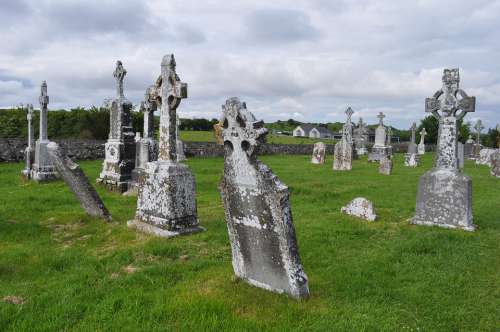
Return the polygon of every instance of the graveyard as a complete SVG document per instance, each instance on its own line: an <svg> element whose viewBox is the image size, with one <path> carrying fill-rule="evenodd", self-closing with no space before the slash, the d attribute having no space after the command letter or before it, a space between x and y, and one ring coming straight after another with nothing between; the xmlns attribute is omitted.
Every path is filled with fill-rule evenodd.
<svg viewBox="0 0 500 332"><path fill-rule="evenodd" d="M289 297L254 287L234 277L231 265L231 251L222 203L217 187L222 175L223 158L191 158L186 162L192 170L197 182L198 217L206 232L168 239L151 236L127 228L126 222L134 217L137 199L95 187L114 219L110 222L87 216L63 181L40 184L24 181L20 175L23 163L0 163L1 196L4 202L0 207L0 274L0 294L12 296L23 305L0 304L0 325L7 331L30 330L160 330L167 329L232 331L237 330L459 330L494 330L498 322L500 210L491 207L497 206L500 193L499 179L490 178L489 168L466 160L464 172L472 178L474 222L479 228L474 232L410 225L408 220L413 216L419 176L432 167L434 155L426 153L417 168L404 167L404 154L395 154L392 176L377 174L378 165L367 162L366 156L354 161L351 172L331 172L332 156L327 154L325 165L310 164L310 155L296 156L277 155L259 157L290 187L290 202L303 266L309 279L310 298L298 302ZM373 201L377 215L376 222L368 222L340 213L340 208L358 195ZM88 179L98 178L102 165L101 160L79 162Z"/></svg>

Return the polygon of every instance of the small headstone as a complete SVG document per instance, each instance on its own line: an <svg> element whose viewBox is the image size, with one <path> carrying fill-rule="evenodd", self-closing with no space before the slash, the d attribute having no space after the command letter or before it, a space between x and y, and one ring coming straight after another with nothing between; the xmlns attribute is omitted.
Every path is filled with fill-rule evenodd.
<svg viewBox="0 0 500 332"><path fill-rule="evenodd" d="M386 128L383 123L383 120L385 116L381 111L378 116L379 120L379 124L375 132L375 142L372 148L372 152L368 156L368 161L380 161L383 156L389 155L389 149L387 145L387 135Z"/></svg>
<svg viewBox="0 0 500 332"><path fill-rule="evenodd" d="M342 137L341 141L336 144L334 149L334 153L333 170L340 170L340 171L352 169L353 149L352 136L352 130L351 117L354 112L349 106L346 111L347 120L343 127Z"/></svg>
<svg viewBox="0 0 500 332"><path fill-rule="evenodd" d="M28 135L28 145L26 148L24 153L25 167L22 172L22 174L26 179L30 179L34 161L35 157L34 138L34 130L32 121L33 115L33 105L29 104L27 106Z"/></svg>
<svg viewBox="0 0 500 332"><path fill-rule="evenodd" d="M393 164L392 158L389 154L388 156L384 156L380 159L379 164L379 173L382 174L386 175L390 175L392 174Z"/></svg>
<svg viewBox="0 0 500 332"><path fill-rule="evenodd" d="M237 98L232 98L227 100L223 110L222 120L223 124L222 136L225 150L224 167L224 175L220 184L220 188L232 251L232 264L236 276L257 287L280 293L285 293L297 299L309 297L308 281L300 260L290 206L288 187L277 178L268 167L256 158L259 146L264 143L267 132L262 121L257 121L253 114L246 109L246 105Z"/></svg>
<svg viewBox="0 0 500 332"><path fill-rule="evenodd" d="M405 166L410 167L417 167L418 165L419 160L419 156L417 153L417 146L415 142L416 123L414 121L411 128L410 127L411 133L411 140L408 146L407 154L405 156L405 163L404 161Z"/></svg>
<svg viewBox="0 0 500 332"><path fill-rule="evenodd" d="M176 72L176 63L173 55L165 55L161 64L161 75L156 82L153 94L157 96L157 101L160 112L160 131L158 160L146 164L143 175L139 178L137 207L135 219L128 222L128 226L144 232L164 237L168 237L197 232L204 230L199 224L197 216L195 185L195 179L189 168L184 164L177 162L176 144L177 138L177 122L176 111L182 99L187 98L187 84L182 82Z"/></svg>
<svg viewBox="0 0 500 332"><path fill-rule="evenodd" d="M425 127L424 126L420 132L420 141L418 145L418 154L420 155L424 155L425 153L425 137L427 134Z"/></svg>
<svg viewBox="0 0 500 332"><path fill-rule="evenodd" d="M50 142L47 135L47 122L49 98L47 94L47 83L43 80L41 87L41 94L39 98L40 106L40 123L39 138L36 142L35 153L35 162L34 162L31 174L31 178L38 182L50 181L56 179L58 176L47 150L47 146Z"/></svg>
<svg viewBox="0 0 500 332"><path fill-rule="evenodd" d="M69 158L61 153L58 145L54 142L50 142L47 146L48 153L56 169L80 203L81 206L88 215L108 220L112 219L109 213L95 189L91 184L80 167Z"/></svg>
<svg viewBox="0 0 500 332"><path fill-rule="evenodd" d="M492 176L499 177L500 179L500 150L497 150L496 152L491 155L490 164L491 162L491 169L490 171Z"/></svg>
<svg viewBox="0 0 500 332"><path fill-rule="evenodd" d="M495 154L498 150L498 149L485 148L481 150L480 151L478 158L476 158L475 163L479 165L485 165L491 167L491 156Z"/></svg>
<svg viewBox="0 0 500 332"><path fill-rule="evenodd" d="M341 213L344 213L350 215L369 221L375 221L377 217L374 210L372 202L364 198L358 197L351 201L348 205L341 208Z"/></svg>
<svg viewBox="0 0 500 332"><path fill-rule="evenodd" d="M105 145L105 158L103 162L103 168L97 181L108 189L124 193L128 188L128 181L131 179L132 171L135 167L135 159L136 155L135 150L136 146L135 141L135 135L132 126L132 103L124 97L123 81L127 72L124 68L121 61L117 61L116 69L113 74L116 80L117 96L112 102L110 113L110 129L108 141Z"/></svg>
<svg viewBox="0 0 500 332"><path fill-rule="evenodd" d="M326 144L322 142L318 142L314 144L313 152L312 156L311 163L316 164L324 164L325 160L326 148Z"/></svg>
<svg viewBox="0 0 500 332"><path fill-rule="evenodd" d="M368 132L367 128L366 123L365 124L360 116L357 127L354 131L354 140L355 148L357 155L366 155L367 153L366 144L368 141Z"/></svg>
<svg viewBox="0 0 500 332"><path fill-rule="evenodd" d="M472 160L475 159L474 156L474 149L475 143L471 135L470 134L464 145L464 156L468 159Z"/></svg>
<svg viewBox="0 0 500 332"><path fill-rule="evenodd" d="M435 164L433 169L421 176L419 183L415 215L410 223L424 225L434 225L449 228L458 228L470 231L475 230L472 214L472 182L470 178L460 172L457 151L458 122L464 118L467 113L475 111L475 97L469 97L464 91L459 88L459 69L445 69L443 76L443 87L430 98L426 98L426 112L430 112L439 120L439 132Z"/></svg>

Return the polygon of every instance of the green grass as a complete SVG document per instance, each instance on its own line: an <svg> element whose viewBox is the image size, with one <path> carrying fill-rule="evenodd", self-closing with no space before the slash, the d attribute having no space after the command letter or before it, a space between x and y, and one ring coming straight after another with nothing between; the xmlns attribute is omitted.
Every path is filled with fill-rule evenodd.
<svg viewBox="0 0 500 332"><path fill-rule="evenodd" d="M272 144L313 144L320 141L324 142L328 144L333 144L333 140L323 139L314 139L302 137L285 136L281 136L269 134L267 136L267 143ZM215 142L215 137L213 131L181 131L180 136L181 140L189 142Z"/></svg>
<svg viewBox="0 0 500 332"><path fill-rule="evenodd" d="M63 182L45 184L25 183L20 179L21 163L0 164L0 331L44 331L67 330L77 331L114 330L256 331L261 330L286 331L499 331L500 324L500 180L490 176L488 168L467 163L465 172L473 178L473 197L474 219L479 229L474 233L454 230L408 225L408 219L413 215L418 177L432 166L431 155L424 156L422 166L414 170L403 166L402 155L397 155L393 176L378 175L377 164L370 164L363 160L355 161L351 172L332 172L331 156L323 166L309 164L309 156L267 156L262 158L290 188L293 214L303 264L309 279L311 299L300 302L250 286L233 278L230 246L217 186L222 170L222 158L194 159L187 161L196 175L199 219L207 232L170 239L154 238L126 228L126 221L134 216L135 199L97 189L115 219L108 223L86 216ZM359 195L373 200L380 221L369 223L339 214L340 207ZM80 162L87 175L94 180L101 169L101 161ZM19 305L1 302L5 296L21 296L25 304Z"/></svg>

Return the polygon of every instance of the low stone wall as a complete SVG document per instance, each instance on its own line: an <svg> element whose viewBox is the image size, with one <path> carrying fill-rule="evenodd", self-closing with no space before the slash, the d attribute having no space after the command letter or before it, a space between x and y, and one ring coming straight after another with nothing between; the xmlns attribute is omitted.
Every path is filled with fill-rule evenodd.
<svg viewBox="0 0 500 332"><path fill-rule="evenodd" d="M54 140L58 143L62 150L75 160L92 160L104 158L104 145L106 141L101 140L63 139ZM23 160L23 152L27 145L26 139L10 139L0 138L0 162L19 161ZM314 144L267 144L261 147L260 154L265 155L277 154L296 155L307 155L312 154ZM223 147L212 142L185 142L185 152L187 157L206 157L223 156L224 151ZM408 143L393 144L393 152L406 152ZM334 154L334 144L327 144L327 154ZM430 151L434 151L435 146L429 145L425 147Z"/></svg>

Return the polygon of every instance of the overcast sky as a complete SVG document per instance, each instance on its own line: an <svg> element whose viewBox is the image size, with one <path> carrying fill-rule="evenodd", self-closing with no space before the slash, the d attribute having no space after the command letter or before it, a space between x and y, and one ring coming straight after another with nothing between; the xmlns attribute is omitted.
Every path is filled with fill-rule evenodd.
<svg viewBox="0 0 500 332"><path fill-rule="evenodd" d="M345 120L344 110L349 105L354 109L353 121L361 116L370 123L376 122L376 114L381 111L387 114L386 123L403 128L424 117L424 99L441 87L441 76L443 67L459 67L461 72L461 86L468 94L477 96L476 113L466 117L470 122L480 118L488 128L500 123L500 1L430 0L411 1L357 0L231 1L175 0L132 1L84 0L0 0L0 106L32 103L38 106L39 85L43 79L47 81L51 109L81 106L102 105L104 99L115 96L115 82L112 75L116 60L121 59L128 73L125 79L125 96L135 104L141 103L145 89L159 76L162 55L175 53L178 76L188 84L189 98L183 101L178 110L182 117L220 117L220 107L228 97L237 96L246 101L250 111L266 121L291 118L307 122L332 122Z"/></svg>

